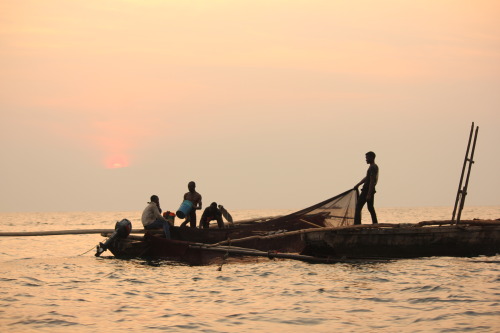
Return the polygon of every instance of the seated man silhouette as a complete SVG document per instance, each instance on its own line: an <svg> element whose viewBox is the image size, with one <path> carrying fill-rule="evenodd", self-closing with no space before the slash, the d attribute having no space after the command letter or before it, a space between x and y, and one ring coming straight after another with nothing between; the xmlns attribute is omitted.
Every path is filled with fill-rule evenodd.
<svg viewBox="0 0 500 333"><path fill-rule="evenodd" d="M143 211L141 219L142 223L143 223L144 229L149 230L154 229L158 229L162 228L164 231L166 239L170 239L170 222L161 215L161 210L159 201L159 197L156 195L152 195L150 199L151 200Z"/></svg>

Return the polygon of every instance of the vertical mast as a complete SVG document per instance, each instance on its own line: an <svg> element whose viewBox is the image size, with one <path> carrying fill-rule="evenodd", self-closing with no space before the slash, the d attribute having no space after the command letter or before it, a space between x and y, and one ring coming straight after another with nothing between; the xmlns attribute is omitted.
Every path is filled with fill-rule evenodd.
<svg viewBox="0 0 500 333"><path fill-rule="evenodd" d="M472 149L471 153L469 158L469 153L472 139L474 131L474 121L471 126L470 134L467 148L461 175L458 189L455 203L451 222L459 223L460 221L461 213L464 206L465 200L467 193L468 184L472 165L474 162L473 158L475 149L478 132L479 127L476 127ZM463 179L467 165L468 165L468 170L466 179L464 187L462 188ZM457 206L458 208L458 214L457 211ZM455 216L457 217L455 221Z"/></svg>

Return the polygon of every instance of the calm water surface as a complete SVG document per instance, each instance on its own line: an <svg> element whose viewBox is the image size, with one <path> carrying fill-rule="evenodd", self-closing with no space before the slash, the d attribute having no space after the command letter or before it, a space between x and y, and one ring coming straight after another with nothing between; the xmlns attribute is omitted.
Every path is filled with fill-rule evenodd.
<svg viewBox="0 0 500 333"><path fill-rule="evenodd" d="M69 236L20 237L0 238L0 332L124 332L305 332L366 332L376 330L383 332L500 332L500 256L468 258L439 257L351 264L311 264L287 260L254 259L245 263L229 263L222 266L191 267L164 261L118 260L108 254L100 258L94 258L94 246L103 238L99 235L73 235ZM112 228L117 220L128 218L138 227L140 212L98 213L76 213L0 213L1 231L19 231ZM380 222L415 222L426 220L450 218L452 208L379 208ZM500 218L500 207L474 207L465 209L462 218ZM234 218L240 219L286 213L286 211L232 211Z"/></svg>

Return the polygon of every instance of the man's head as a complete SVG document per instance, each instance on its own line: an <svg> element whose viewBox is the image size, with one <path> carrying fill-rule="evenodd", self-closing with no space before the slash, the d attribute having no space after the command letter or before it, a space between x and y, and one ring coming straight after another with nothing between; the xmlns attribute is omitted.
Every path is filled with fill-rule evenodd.
<svg viewBox="0 0 500 333"><path fill-rule="evenodd" d="M373 151L370 151L365 154L366 158L366 161L369 165L369 163L373 163L375 159L376 155Z"/></svg>
<svg viewBox="0 0 500 333"><path fill-rule="evenodd" d="M157 204L159 203L159 197L156 195L152 195L150 199L152 203L153 202Z"/></svg>
<svg viewBox="0 0 500 333"><path fill-rule="evenodd" d="M196 186L196 185L194 181L190 181L188 184L188 188L190 192L193 192L195 190Z"/></svg>

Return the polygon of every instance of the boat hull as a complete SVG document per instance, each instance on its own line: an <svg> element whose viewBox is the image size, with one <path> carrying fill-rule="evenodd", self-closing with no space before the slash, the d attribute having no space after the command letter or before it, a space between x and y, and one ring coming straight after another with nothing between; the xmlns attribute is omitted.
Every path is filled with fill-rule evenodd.
<svg viewBox="0 0 500 333"><path fill-rule="evenodd" d="M130 236L126 238L118 238L109 244L108 250L117 258L134 258L139 257L165 259L180 261L193 265L205 265L220 261L224 257L224 253L206 250L192 245L197 244L211 244L222 243L226 246L233 246L264 251L295 253L300 253L304 248L304 243L299 234L292 234L275 237L271 242L266 236L278 233L282 234L289 232L313 227L310 221L319 226L323 226L321 216L307 221L296 219L281 221L269 221L245 224L238 224L234 227L220 229L216 228L203 229L184 227L171 227L171 239L165 239L162 230L145 232L144 236ZM109 236L107 233L102 236Z"/></svg>
<svg viewBox="0 0 500 333"><path fill-rule="evenodd" d="M437 226L421 226L401 227L396 226L387 228L380 227L376 228L341 228L330 230L311 231L302 235L305 246L303 254L327 257L364 258L408 258L438 256L461 256L466 257L484 255L495 255L500 253L500 225L459 225Z"/></svg>
<svg viewBox="0 0 500 333"><path fill-rule="evenodd" d="M203 249L192 246L193 243L184 241L170 240L149 234L146 234L142 240L128 238L115 241L108 248L115 257L121 259L142 258L161 259L181 262L192 265L208 265L222 262L224 257L224 253L211 251L204 251Z"/></svg>
<svg viewBox="0 0 500 333"><path fill-rule="evenodd" d="M115 257L123 259L142 257L143 258L149 258L173 260L187 263L191 265L206 265L220 262L226 255L223 250L218 252L207 249L208 243L202 243L191 241L169 239L156 235L147 232L143 237L131 237L123 239L117 239L110 243L108 248ZM299 253L303 250L305 245L299 234L292 234L270 240L265 237L251 237L240 239L235 239L234 242L228 241L223 242L225 247L236 249L244 248L273 253ZM201 247L198 245L206 245Z"/></svg>

